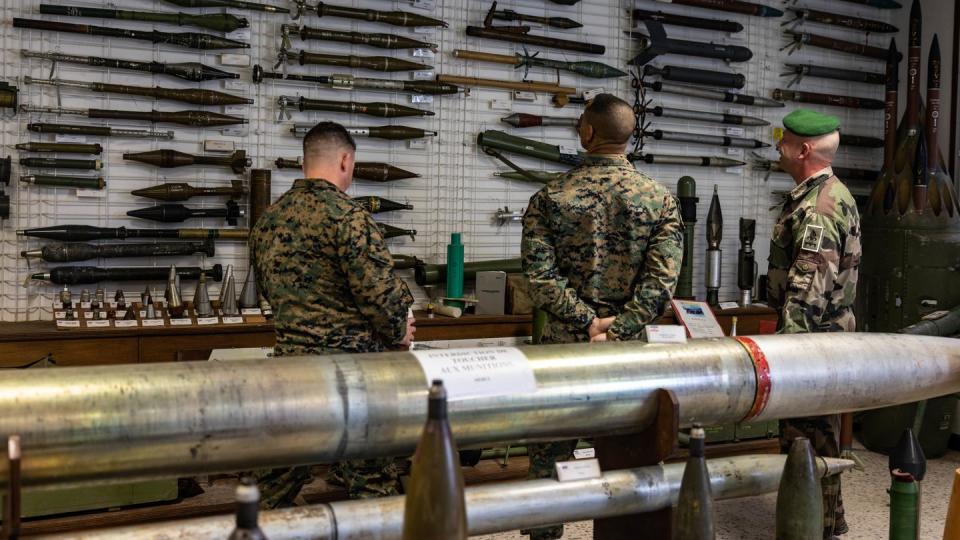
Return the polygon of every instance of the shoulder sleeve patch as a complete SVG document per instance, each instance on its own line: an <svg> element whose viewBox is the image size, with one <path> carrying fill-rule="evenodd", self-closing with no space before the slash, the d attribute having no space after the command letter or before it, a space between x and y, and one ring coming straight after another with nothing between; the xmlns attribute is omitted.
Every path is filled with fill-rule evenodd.
<svg viewBox="0 0 960 540"><path fill-rule="evenodd" d="M821 247L824 233L824 227L822 226L809 224L804 228L803 236L800 248L802 250L814 252L819 252Z"/></svg>

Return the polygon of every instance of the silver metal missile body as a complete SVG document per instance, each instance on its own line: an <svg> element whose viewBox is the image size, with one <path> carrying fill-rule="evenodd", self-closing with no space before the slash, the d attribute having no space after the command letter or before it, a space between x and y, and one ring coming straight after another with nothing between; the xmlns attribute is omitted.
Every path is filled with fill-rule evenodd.
<svg viewBox="0 0 960 540"><path fill-rule="evenodd" d="M469 534L477 535L564 522L654 511L676 503L684 468L683 462L661 465L605 472L601 478L560 483L554 480L517 481L467 487L466 494ZM375 499L347 501L262 512L258 521L265 535L272 540L401 540L404 496L394 496ZM712 493L716 499L738 498L777 491L786 456L768 455L752 455L707 460ZM234 525L234 515L218 516L79 532L41 537L37 540L126 540L132 538L143 540L166 540L174 538L197 540L222 540L224 532ZM818 457L817 466L821 475L838 474L853 467L854 461Z"/></svg>
<svg viewBox="0 0 960 540"><path fill-rule="evenodd" d="M417 358L410 352L295 357L245 361L103 366L49 370L15 370L0 379L0 437L19 434L27 451L22 464L24 486L114 482L131 478L160 478L381 456L409 455L417 442L426 413L427 380ZM960 340L899 334L825 333L695 340L683 345L651 345L634 342L520 347L518 351L528 359L537 384L537 391L450 402L450 423L461 448L504 442L549 440L632 432L644 428L655 416L656 389L668 388L678 397L681 423L717 424L748 419L767 420L871 409L960 392ZM0 461L0 490L7 481L6 465Z"/></svg>

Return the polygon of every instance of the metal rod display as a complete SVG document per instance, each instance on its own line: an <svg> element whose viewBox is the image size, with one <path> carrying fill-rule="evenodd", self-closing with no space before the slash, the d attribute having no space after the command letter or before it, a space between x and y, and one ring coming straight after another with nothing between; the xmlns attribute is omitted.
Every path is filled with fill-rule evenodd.
<svg viewBox="0 0 960 540"><path fill-rule="evenodd" d="M209 362L70 367L53 370L13 370L0 379L0 423L6 432L20 434L26 449L23 464L23 486L106 482L132 478L169 477L384 456L408 455L415 446L426 412L427 381L417 357L408 351ZM955 339L878 333L819 333L696 340L684 344L656 345L630 342L519 347L510 353L530 363L537 390L450 402L450 423L460 448L506 442L577 438L640 431L654 419L657 389L670 389L677 398L681 422L708 424L801 417L877 408L960 392L960 343ZM7 479L6 465L0 465L0 490Z"/></svg>

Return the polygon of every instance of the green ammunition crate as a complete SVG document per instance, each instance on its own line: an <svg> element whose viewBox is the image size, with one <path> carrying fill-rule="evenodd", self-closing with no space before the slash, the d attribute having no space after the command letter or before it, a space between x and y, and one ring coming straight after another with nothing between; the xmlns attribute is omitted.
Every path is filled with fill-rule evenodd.
<svg viewBox="0 0 960 540"><path fill-rule="evenodd" d="M26 518L76 512L120 507L155 502L169 501L178 498L178 484L176 478L167 480L145 481L118 485L42 490L27 490L22 495L22 517Z"/></svg>

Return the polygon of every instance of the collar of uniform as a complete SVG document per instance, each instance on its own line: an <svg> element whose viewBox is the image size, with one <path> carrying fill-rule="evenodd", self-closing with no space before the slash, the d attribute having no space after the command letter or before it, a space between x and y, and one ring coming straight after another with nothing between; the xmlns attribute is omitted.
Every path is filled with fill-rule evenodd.
<svg viewBox="0 0 960 540"><path fill-rule="evenodd" d="M583 159L582 163L585 165L605 165L609 166L632 165L624 154L586 154Z"/></svg>
<svg viewBox="0 0 960 540"><path fill-rule="evenodd" d="M811 175L793 189L790 193L790 199L797 200L801 198L814 188L820 185L827 179L833 176L833 172L832 167L829 166Z"/></svg>
<svg viewBox="0 0 960 540"><path fill-rule="evenodd" d="M294 180L293 189L309 189L332 190L338 190L337 186L322 178L302 178Z"/></svg>

